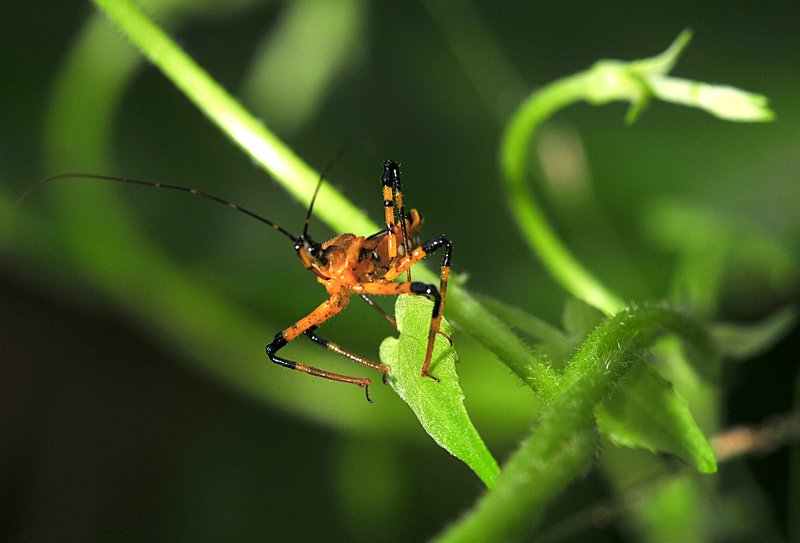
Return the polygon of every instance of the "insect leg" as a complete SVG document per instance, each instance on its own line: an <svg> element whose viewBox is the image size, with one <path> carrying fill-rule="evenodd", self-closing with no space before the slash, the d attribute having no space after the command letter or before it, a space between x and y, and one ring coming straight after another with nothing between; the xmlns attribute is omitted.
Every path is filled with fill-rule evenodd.
<svg viewBox="0 0 800 543"><path fill-rule="evenodd" d="M289 327L277 333L273 339L266 347L266 354L272 362L284 367L312 375L335 381L354 384L365 389L367 400L371 402L368 386L371 382L369 378L352 377L323 370L294 361L283 358L276 354L291 341L310 328L315 327L327 320L342 310L350 302L348 297L335 295L324 302L308 315Z"/></svg>
<svg viewBox="0 0 800 543"><path fill-rule="evenodd" d="M367 294L361 293L360 296L368 305L377 311L397 330L397 323L394 317L388 313L375 303Z"/></svg>
<svg viewBox="0 0 800 543"><path fill-rule="evenodd" d="M389 206L393 205L397 207L398 217L400 222L402 238L400 241L402 248L401 256L407 255L410 249L402 191L399 164L388 160L384 162L384 173L382 179L382 183L384 187L384 205L387 209L386 213L387 217L387 230L392 230L392 236L396 241L396 235L393 234L393 227L389 229ZM407 275L407 281L411 281L411 271L409 267L406 271ZM389 256L393 259L398 253L390 249ZM391 239L388 244L396 246L398 242ZM392 224L394 221L394 209L392 206ZM393 201L393 204L387 203Z"/></svg>
<svg viewBox="0 0 800 543"><path fill-rule="evenodd" d="M386 374L390 371L386 365L376 363L354 354L342 348L338 345L328 340L323 338L316 333L317 326L315 325L304 331L305 335L314 342L346 358L381 372L385 385L386 381Z"/></svg>
<svg viewBox="0 0 800 543"><path fill-rule="evenodd" d="M387 366L370 361L352 353L342 348L336 344L319 336L316 332L318 326L314 325L305 330L303 333L316 343L338 354L363 365L382 372L386 373L390 370Z"/></svg>
<svg viewBox="0 0 800 543"><path fill-rule="evenodd" d="M444 254L440 274L440 285L438 290L432 285L414 282L409 285L418 285L409 293L427 296L434 301L434 305L429 333L426 355L420 375L435 378L427 372L430 366L435 337L439 330L445 302L447 287L450 271L450 265L452 253L452 244L448 239L440 235L425 243L397 261L392 269L384 275L384 279L391 281L410 267L433 251L444 248Z"/></svg>
<svg viewBox="0 0 800 543"><path fill-rule="evenodd" d="M396 220L395 208L394 187L399 181L399 166L393 161L388 160L383 163L384 171L381 180L383 188L383 205L385 209L385 219L387 239L387 245L388 255L391 260L397 258L397 237L395 234L395 218Z"/></svg>
<svg viewBox="0 0 800 543"><path fill-rule="evenodd" d="M425 358L420 372L421 376L430 378L438 382L438 378L429 373L435 339L440 327L443 309L443 297L435 285L418 282L401 282L397 283L367 283L360 286L366 294L387 295L412 294L425 296L433 301L433 305ZM445 336L449 342L449 337Z"/></svg>

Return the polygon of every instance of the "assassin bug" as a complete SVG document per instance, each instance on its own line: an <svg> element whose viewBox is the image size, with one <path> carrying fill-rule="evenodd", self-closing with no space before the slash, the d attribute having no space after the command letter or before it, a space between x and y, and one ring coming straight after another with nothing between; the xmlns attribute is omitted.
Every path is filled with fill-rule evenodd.
<svg viewBox="0 0 800 543"><path fill-rule="evenodd" d="M312 272L327 291L329 298L300 320L277 333L266 347L266 354L273 363L287 368L334 381L354 384L365 389L367 400L372 401L369 392L370 379L334 373L278 356L278 352L290 342L303 334L314 342L344 357L381 372L385 383L389 368L356 355L321 337L316 332L318 327L346 307L352 295L357 294L396 327L395 319L377 306L370 296L408 294L425 296L433 301L426 353L420 375L438 381L429 371L436 334L445 334L439 330L443 312L453 246L446 237L439 235L424 243L419 239L422 217L416 209L405 212L401 186L399 164L389 160L383 163L382 186L386 228L368 237L348 233L340 235L324 243L315 242L308 233L313 207L325 175L321 175L306 215L302 235L296 236L275 223L239 205L193 188L129 178L92 174L63 174L45 179L30 187L18 200L18 205L34 190L47 183L61 179L82 178L106 180L185 192L229 207L269 226L291 240L304 267ZM411 281L411 267L430 253L440 249L444 249L439 286ZM405 273L406 281L393 281Z"/></svg>

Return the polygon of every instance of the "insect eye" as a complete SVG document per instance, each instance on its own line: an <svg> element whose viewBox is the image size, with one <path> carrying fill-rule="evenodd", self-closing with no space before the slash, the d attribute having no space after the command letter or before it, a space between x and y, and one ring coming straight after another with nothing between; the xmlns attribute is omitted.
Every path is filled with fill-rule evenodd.
<svg viewBox="0 0 800 543"><path fill-rule="evenodd" d="M308 250L311 256L316 259L324 259L324 250L320 244L313 244L309 246Z"/></svg>

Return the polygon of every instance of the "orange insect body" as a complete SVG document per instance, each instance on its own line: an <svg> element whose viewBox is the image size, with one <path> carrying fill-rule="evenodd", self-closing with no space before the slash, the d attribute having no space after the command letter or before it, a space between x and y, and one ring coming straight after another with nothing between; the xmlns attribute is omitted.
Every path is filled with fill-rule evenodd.
<svg viewBox="0 0 800 543"><path fill-rule="evenodd" d="M383 231L367 238L350 234L343 234L332 239L322 245L328 260L327 269L321 270L312 266L312 270L318 277L318 281L325 286L329 294L334 294L343 288L356 287L361 284L385 279L397 257L405 256L405 247L412 249L419 245L417 234L422 222L420 214L414 209L408 213L412 218L406 220L406 230L410 239L406 241L399 225L395 226L395 237L397 241L395 247L396 256L390 256L392 238Z"/></svg>
<svg viewBox="0 0 800 543"><path fill-rule="evenodd" d="M350 383L365 388L368 401L370 379L333 373L280 357L277 352L301 334L307 335L311 340L344 357L381 372L385 376L389 371L388 367L360 357L317 335L316 328L346 307L352 295L357 294L396 327L395 320L376 305L369 296L410 294L425 296L434 301L425 357L420 374L438 380L429 373L435 336L440 333L439 329L443 311L453 245L443 236L437 236L424 243L418 239L423 217L414 209L404 212L399 166L394 162L385 160L382 181L386 228L368 237L348 233L340 235L322 244L315 242L307 233L316 192L307 213L303 233L297 237L277 224L227 200L187 187L126 178L93 174L64 174L42 180L31 187L19 198L18 204L34 190L51 181L80 177L114 181L184 192L219 203L266 224L294 242L294 248L305 267L314 273L318 281L326 288L329 298L306 316L277 334L266 347L266 353L271 361L287 368L336 381ZM411 281L411 267L430 253L439 249L444 249L439 286ZM404 273L408 280L392 282ZM318 190L325 176L321 176Z"/></svg>

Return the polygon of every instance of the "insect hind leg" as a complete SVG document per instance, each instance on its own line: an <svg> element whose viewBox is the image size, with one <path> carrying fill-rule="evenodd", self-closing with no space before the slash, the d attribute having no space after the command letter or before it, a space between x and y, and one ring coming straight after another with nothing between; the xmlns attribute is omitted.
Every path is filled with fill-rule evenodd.
<svg viewBox="0 0 800 543"><path fill-rule="evenodd" d="M359 356L320 336L316 332L317 326L315 325L302 332L314 342L337 354L363 365L381 372L384 374L384 379L389 370L388 366L376 363Z"/></svg>
<svg viewBox="0 0 800 543"><path fill-rule="evenodd" d="M434 285L418 282L412 282L410 286L410 293L425 296L433 301L433 305L431 319L427 341L426 353L420 373L421 376L430 378L439 383L438 378L428 372L432 361L433 348L435 343L435 336L439 332L443 310L443 303L444 299L440 290Z"/></svg>
<svg viewBox="0 0 800 543"><path fill-rule="evenodd" d="M278 352L290 342L301 334L327 320L347 306L349 300L344 297L332 296L308 315L291 326L277 333L273 339L266 347L266 354L272 362L283 367L330 380L339 382L350 383L365 389L365 393L368 401L372 401L369 392L370 379L344 375L320 369L278 356ZM375 364L371 362L365 365Z"/></svg>

